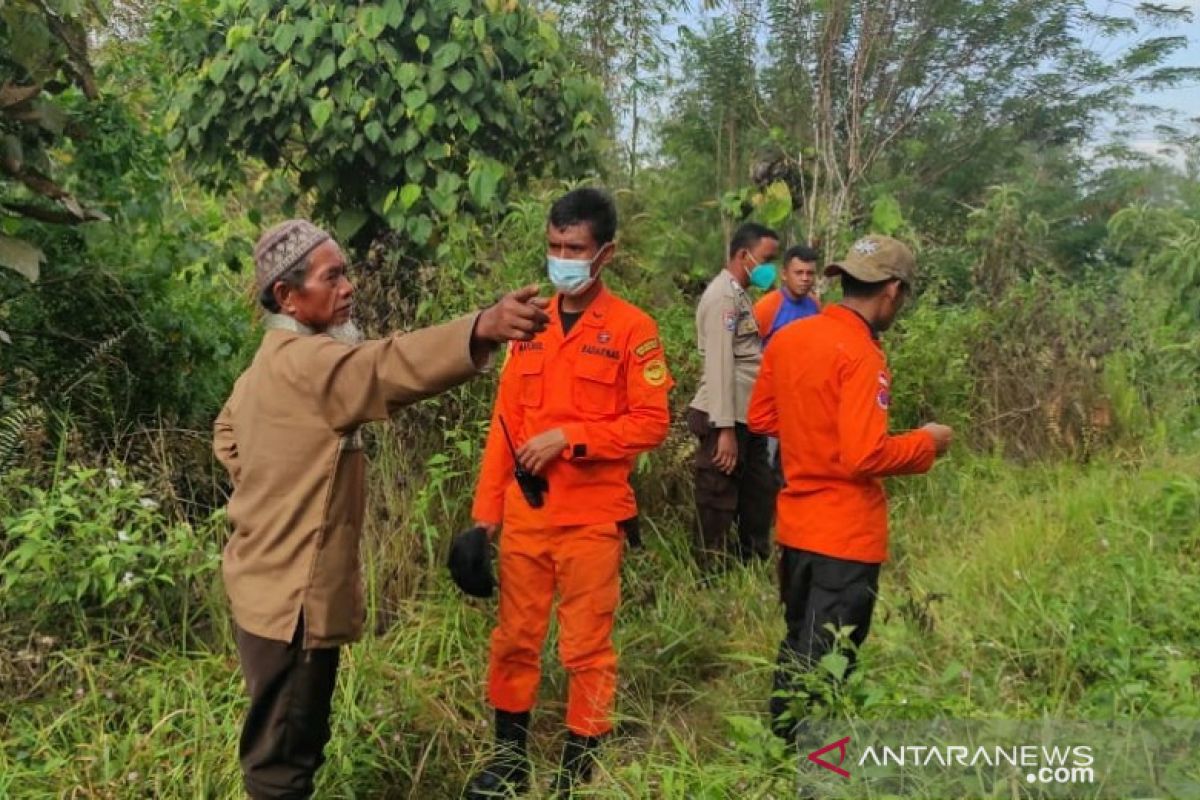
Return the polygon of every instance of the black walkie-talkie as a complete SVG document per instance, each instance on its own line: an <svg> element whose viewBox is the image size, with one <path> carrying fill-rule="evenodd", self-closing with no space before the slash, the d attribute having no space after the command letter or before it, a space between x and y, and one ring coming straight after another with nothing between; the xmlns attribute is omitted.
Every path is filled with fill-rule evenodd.
<svg viewBox="0 0 1200 800"><path fill-rule="evenodd" d="M517 453L506 424L501 416L499 420L511 454L513 458L515 478L527 503L534 509L541 508L544 504L544 494L548 492L548 481L542 476L535 475L522 467L517 458Z"/></svg>

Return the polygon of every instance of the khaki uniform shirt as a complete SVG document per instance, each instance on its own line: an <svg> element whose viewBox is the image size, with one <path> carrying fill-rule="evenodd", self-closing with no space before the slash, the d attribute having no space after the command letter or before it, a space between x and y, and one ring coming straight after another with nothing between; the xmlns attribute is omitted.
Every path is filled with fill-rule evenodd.
<svg viewBox="0 0 1200 800"><path fill-rule="evenodd" d="M704 364L699 386L690 407L708 413L710 425L719 428L733 427L737 422L745 423L751 391L757 376L762 355L762 346L752 304L744 289L726 269L710 282L701 298L696 313L697 343Z"/></svg>
<svg viewBox="0 0 1200 800"><path fill-rule="evenodd" d="M214 452L230 474L234 489L227 510L233 533L223 553L223 577L237 625L254 636L290 642L303 611L305 649L331 647L360 638L364 620L359 547L365 512L365 462L357 430L364 422L386 419L400 407L448 389L479 373L469 353L475 315L419 331L351 345L315 333L287 316L269 316L268 329L250 367L239 377L214 426Z"/></svg>

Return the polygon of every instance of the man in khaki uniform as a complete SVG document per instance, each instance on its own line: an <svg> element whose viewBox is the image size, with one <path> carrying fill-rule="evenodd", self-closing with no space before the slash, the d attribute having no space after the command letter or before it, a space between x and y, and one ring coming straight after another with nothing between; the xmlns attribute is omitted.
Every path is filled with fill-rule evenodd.
<svg viewBox="0 0 1200 800"><path fill-rule="evenodd" d="M353 289L347 278L344 256L328 234L303 220L291 220L266 231L255 247L256 281L268 328L253 362L238 379L214 426L214 453L230 473L233 489L227 513L233 530L223 557L224 582L232 605L239 655L251 702L238 749L246 788L252 798L308 798L330 734L329 716L340 645L360 638L364 617L359 544L365 509L365 464L357 429L366 422L385 419L400 407L446 390L480 373L500 341L531 338L548 320L535 285L511 294L491 308L439 326L361 343L350 321Z"/></svg>
<svg viewBox="0 0 1200 800"><path fill-rule="evenodd" d="M698 513L698 562L706 568L720 564L731 551L745 561L753 556L766 559L770 554L770 536L776 488L768 460L766 437L750 433L745 423L749 398L760 367L762 344L752 304L744 289L750 284L766 289L774 283L776 272L773 262L780 247L777 233L757 223L746 223L738 228L731 241L727 265L711 282L699 301L696 317L698 347L704 363L700 384L688 412L689 430L700 439L695 461L695 497ZM730 531L736 519L738 526L738 541L730 542Z"/></svg>

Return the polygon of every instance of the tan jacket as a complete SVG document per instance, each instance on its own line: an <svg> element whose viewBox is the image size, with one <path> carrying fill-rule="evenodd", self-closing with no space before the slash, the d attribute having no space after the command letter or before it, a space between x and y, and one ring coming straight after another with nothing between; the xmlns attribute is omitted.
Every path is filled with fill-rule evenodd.
<svg viewBox="0 0 1200 800"><path fill-rule="evenodd" d="M704 364L699 386L690 407L708 413L710 425L719 428L733 427L737 422L745 423L750 396L762 359L762 346L752 304L744 289L727 270L723 270L710 283L700 300L696 314L697 342Z"/></svg>
<svg viewBox="0 0 1200 800"><path fill-rule="evenodd" d="M448 389L479 373L470 355L470 340L476 315L422 330L352 346L313 332L286 316L273 315L254 361L238 379L214 426L214 452L230 474L234 489L227 511L233 531L224 551L223 573L235 620L242 629L261 637L287 642L292 639L302 610L305 623L304 648L330 647L360 638L364 619L359 546L365 511L365 461L356 429L365 422L386 419L400 407Z"/></svg>

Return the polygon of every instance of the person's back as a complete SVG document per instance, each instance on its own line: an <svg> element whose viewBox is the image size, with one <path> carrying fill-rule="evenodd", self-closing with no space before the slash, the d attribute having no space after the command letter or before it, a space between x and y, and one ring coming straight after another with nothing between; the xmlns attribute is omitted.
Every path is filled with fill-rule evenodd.
<svg viewBox="0 0 1200 800"><path fill-rule="evenodd" d="M887 559L888 519L882 477L926 472L949 444L952 431L933 422L918 430L889 436L890 377L877 335L891 326L909 294L915 277L915 260L910 249L890 237L868 236L858 241L844 260L826 267L826 275L841 274L843 299L817 316L796 322L780 330L766 349L747 415L750 429L779 438L786 484L777 501L780 591L788 631L780 646L770 707L773 731L788 740L795 734L813 696L800 690L800 676L838 645L832 632L850 630L847 670L854 669L857 651L869 633L881 563Z"/></svg>
<svg viewBox="0 0 1200 800"><path fill-rule="evenodd" d="M767 350L772 379L780 398L786 394L786 402L778 403L778 430L789 446L781 451L785 484L778 504L777 539L782 544L844 558L880 561L886 557L887 516L886 499L879 469L891 461L895 467L908 463L924 449L932 463L932 451L924 434L910 439L895 437L904 451L886 453L886 412L890 397L890 378L882 350L877 345L865 320L844 307L835 305L816 316L792 323L777 334Z"/></svg>

